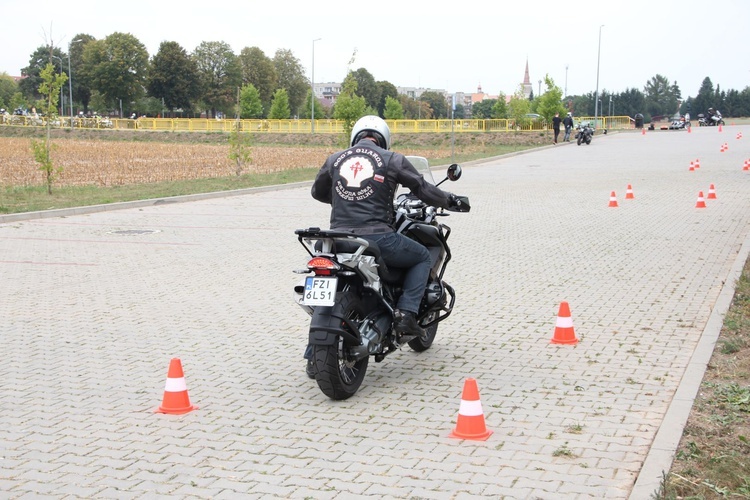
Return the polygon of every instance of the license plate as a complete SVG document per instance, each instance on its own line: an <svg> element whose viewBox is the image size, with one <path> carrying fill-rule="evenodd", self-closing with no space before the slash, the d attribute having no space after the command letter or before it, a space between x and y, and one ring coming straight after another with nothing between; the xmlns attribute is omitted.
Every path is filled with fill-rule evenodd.
<svg viewBox="0 0 750 500"><path fill-rule="evenodd" d="M305 281L305 289L303 299L304 305L313 306L334 306L337 284L337 277L307 277Z"/></svg>

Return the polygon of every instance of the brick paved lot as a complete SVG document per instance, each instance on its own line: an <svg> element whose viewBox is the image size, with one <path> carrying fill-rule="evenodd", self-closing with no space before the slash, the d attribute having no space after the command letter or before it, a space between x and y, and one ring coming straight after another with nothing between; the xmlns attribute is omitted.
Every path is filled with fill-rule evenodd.
<svg viewBox="0 0 750 500"><path fill-rule="evenodd" d="M445 276L459 294L454 314L441 325L434 348L419 354L407 349L371 366L359 394L344 402L330 401L304 373L302 357L308 318L292 301L292 287L300 277L290 272L307 262L292 230L309 226L327 227L328 208L312 199L306 186L235 196L28 220L0 219L0 485L1 498L430 498L607 498L648 497L672 453L653 444L657 431L681 434L680 412L668 411L687 372L687 410L702 367L689 363L700 341L719 332L711 313L731 289L747 253L750 216L750 173L741 170L749 154L750 127L725 127L721 134L715 128L597 136L590 146L562 145L466 166L462 180L443 187L471 198L472 212L447 217L454 258ZM466 376L477 379L487 427L495 433L486 441L451 440ZM153 413L161 402L170 358L181 358L194 411L180 416ZM568 301L579 342L576 346L550 344L560 301ZM698 194L714 183L718 197L695 209ZM607 207L613 189L620 207ZM631 184L636 199L624 199L627 185ZM701 159L698 171L687 170L694 159ZM635 486L644 463L651 463Z"/></svg>

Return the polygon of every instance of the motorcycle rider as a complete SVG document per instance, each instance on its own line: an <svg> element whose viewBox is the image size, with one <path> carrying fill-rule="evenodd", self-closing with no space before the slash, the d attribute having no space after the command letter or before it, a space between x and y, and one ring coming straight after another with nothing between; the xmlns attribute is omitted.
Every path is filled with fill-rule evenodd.
<svg viewBox="0 0 750 500"><path fill-rule="evenodd" d="M352 129L349 148L333 154L327 159L317 175L311 190L312 197L321 202L331 204L330 227L334 230L350 232L377 245L387 266L406 269L403 290L394 313L394 330L399 338L403 335L425 336L425 332L418 323L416 316L429 276L431 265L430 255L425 246L395 231L393 227L393 199L399 184L407 188L424 202L437 207L448 208L458 206L455 196L436 187L425 180L403 154L390 151L391 137L389 127L379 116L369 115L359 119ZM305 356L309 359L309 348Z"/></svg>
<svg viewBox="0 0 750 500"><path fill-rule="evenodd" d="M570 142L570 137L571 131L574 125L571 112L568 112L566 116L563 120L563 124L565 129L563 142Z"/></svg>

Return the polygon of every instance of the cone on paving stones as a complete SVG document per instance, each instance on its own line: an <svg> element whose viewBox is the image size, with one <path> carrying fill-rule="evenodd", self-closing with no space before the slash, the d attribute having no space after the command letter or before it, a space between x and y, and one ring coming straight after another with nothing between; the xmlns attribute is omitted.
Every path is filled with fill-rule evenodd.
<svg viewBox="0 0 750 500"><path fill-rule="evenodd" d="M644 128L640 129L642 130L642 135L646 135L646 129Z"/></svg>
<svg viewBox="0 0 750 500"><path fill-rule="evenodd" d="M745 161L743 165L743 170L750 170L750 161L746 160Z"/></svg>
<svg viewBox="0 0 750 500"><path fill-rule="evenodd" d="M700 161L701 160L697 159L695 161L695 168L700 168Z"/></svg>
<svg viewBox="0 0 750 500"><path fill-rule="evenodd" d="M690 162L689 171L694 171L695 169L694 161L693 163L692 161Z"/></svg>
<svg viewBox="0 0 750 500"><path fill-rule="evenodd" d="M699 191L698 198L696 203L695 208L706 208L706 204L704 198L703 191Z"/></svg>
<svg viewBox="0 0 750 500"><path fill-rule="evenodd" d="M170 361L162 404L156 411L157 413L174 414L183 414L198 408L190 403L185 379L180 359L174 358Z"/></svg>
<svg viewBox="0 0 750 500"><path fill-rule="evenodd" d="M634 199L634 195L631 184L628 184L627 187L625 199Z"/></svg>
<svg viewBox="0 0 750 500"><path fill-rule="evenodd" d="M575 334L568 302L564 301L560 303L560 305L554 333L551 343L556 344L561 344L572 345L577 344L578 340Z"/></svg>
<svg viewBox="0 0 750 500"><path fill-rule="evenodd" d="M708 199L717 199L714 183L711 183L708 191L707 198Z"/></svg>
<svg viewBox="0 0 750 500"><path fill-rule="evenodd" d="M483 412L476 380L468 377L465 381L456 426L449 436L452 438L485 441L494 432L486 428Z"/></svg>
<svg viewBox="0 0 750 500"><path fill-rule="evenodd" d="M615 191L612 191L610 196L609 207L619 207L616 196Z"/></svg>
<svg viewBox="0 0 750 500"><path fill-rule="evenodd" d="M722 126L720 123L718 127L718 132L722 132L723 131Z"/></svg>

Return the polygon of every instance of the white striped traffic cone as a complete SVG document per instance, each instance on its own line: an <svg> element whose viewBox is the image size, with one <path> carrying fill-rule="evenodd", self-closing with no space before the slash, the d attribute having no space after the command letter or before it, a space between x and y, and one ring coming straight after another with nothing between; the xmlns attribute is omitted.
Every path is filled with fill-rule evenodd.
<svg viewBox="0 0 750 500"><path fill-rule="evenodd" d="M187 413L197 408L190 403L185 379L180 359L174 357L170 362L162 404L158 409L156 413L177 414L182 414Z"/></svg>
<svg viewBox="0 0 750 500"><path fill-rule="evenodd" d="M482 407L477 386L476 380L472 378L467 378L465 382L456 426L449 436L451 438L475 440L483 441L488 439L493 432L486 428Z"/></svg>
<svg viewBox="0 0 750 500"><path fill-rule="evenodd" d="M560 305L554 333L551 343L556 344L566 344L570 345L577 344L578 340L575 334L569 306L568 302L564 301Z"/></svg>

